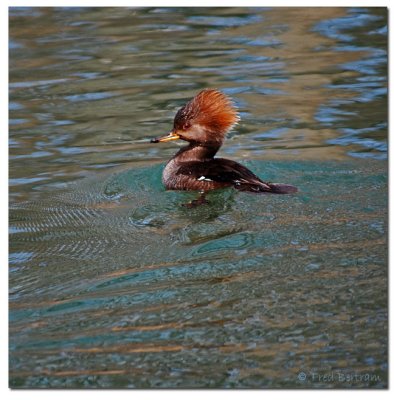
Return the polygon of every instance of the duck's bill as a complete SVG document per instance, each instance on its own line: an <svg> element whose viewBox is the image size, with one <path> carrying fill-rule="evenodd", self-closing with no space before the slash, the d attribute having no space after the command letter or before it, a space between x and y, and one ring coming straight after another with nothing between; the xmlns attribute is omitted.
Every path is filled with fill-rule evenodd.
<svg viewBox="0 0 394 400"><path fill-rule="evenodd" d="M170 133L164 136L156 138L151 139L151 143L166 142L179 139L180 137L180 136L172 132L170 132Z"/></svg>

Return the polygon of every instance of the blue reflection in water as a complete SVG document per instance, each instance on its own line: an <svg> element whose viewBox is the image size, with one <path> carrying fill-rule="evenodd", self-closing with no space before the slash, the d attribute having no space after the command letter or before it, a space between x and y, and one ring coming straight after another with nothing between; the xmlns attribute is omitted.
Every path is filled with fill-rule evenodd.
<svg viewBox="0 0 394 400"><path fill-rule="evenodd" d="M348 9L348 16L319 22L314 29L339 42L331 49L336 52L361 52L366 54L360 59L338 65L344 71L351 71L357 74L326 86L330 89L347 91L354 96L346 99L331 99L329 103L321 105L315 115L315 119L323 125L328 127L335 126L342 135L334 139L329 139L327 143L333 145L347 146L357 144L366 150L348 151L349 156L358 157L382 159L387 158L387 123L383 121L376 121L372 114L370 119L364 121L361 127L345 127L348 121L360 119L365 114L353 105L363 103L367 105L373 102L382 102L382 108L386 109L387 93L387 78L381 75L387 65L387 48L368 47L362 43L357 45L356 34L361 28L364 35L385 35L386 28L373 29L371 24L383 19L383 17L369 14L363 9ZM338 121L344 122L339 124Z"/></svg>

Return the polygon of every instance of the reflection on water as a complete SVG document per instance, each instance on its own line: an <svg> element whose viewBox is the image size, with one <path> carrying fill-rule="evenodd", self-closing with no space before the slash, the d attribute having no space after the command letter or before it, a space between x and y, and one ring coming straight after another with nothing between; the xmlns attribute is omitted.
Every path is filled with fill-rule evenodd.
<svg viewBox="0 0 394 400"><path fill-rule="evenodd" d="M10 385L14 387L233 387L256 388L293 387L387 387L387 9L377 8L283 8L261 9L239 8L10 8ZM176 150L173 145L150 145L146 139L168 132L176 109L200 89L215 86L233 97L243 121L229 136L220 154L244 163L266 180L288 182L301 188L299 194L287 196L256 196L225 189L208 194L209 205L190 210L181 205L195 198L193 193L165 192L161 182L162 165ZM321 381L316 376L333 373L355 377L346 381Z"/></svg>

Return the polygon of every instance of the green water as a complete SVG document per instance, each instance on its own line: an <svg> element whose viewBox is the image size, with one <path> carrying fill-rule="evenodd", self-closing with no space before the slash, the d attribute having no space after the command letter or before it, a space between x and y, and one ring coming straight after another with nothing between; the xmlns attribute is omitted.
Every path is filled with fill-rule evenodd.
<svg viewBox="0 0 394 400"><path fill-rule="evenodd" d="M10 8L10 252L9 277L10 387L23 388L387 388L387 10L378 8L285 8L261 9L239 8L58 8ZM166 160L178 150L178 144L153 145L147 139L169 132L176 109L204 87L217 87L235 99L242 119L221 150L219 155L241 162L265 180L293 184L301 190L297 194L285 196L258 196L226 189L208 193L209 204L189 210L181 205L195 198L195 193L165 191L160 178Z"/></svg>

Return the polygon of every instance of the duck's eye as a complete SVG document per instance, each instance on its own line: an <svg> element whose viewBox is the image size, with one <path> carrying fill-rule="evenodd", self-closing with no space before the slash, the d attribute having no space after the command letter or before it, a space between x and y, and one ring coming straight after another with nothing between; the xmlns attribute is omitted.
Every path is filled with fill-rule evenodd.
<svg viewBox="0 0 394 400"><path fill-rule="evenodd" d="M183 125L183 130L186 130L190 128L191 124L189 122L185 122Z"/></svg>

